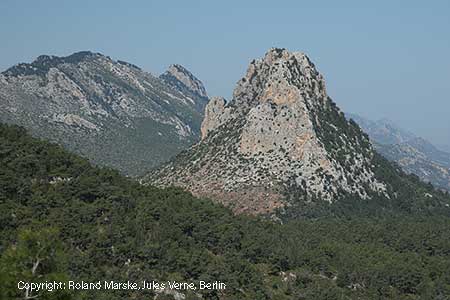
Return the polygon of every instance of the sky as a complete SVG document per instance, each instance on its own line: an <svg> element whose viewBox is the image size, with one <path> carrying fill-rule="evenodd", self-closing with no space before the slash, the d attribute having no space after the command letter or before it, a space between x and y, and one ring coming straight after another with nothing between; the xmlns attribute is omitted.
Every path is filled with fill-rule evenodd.
<svg viewBox="0 0 450 300"><path fill-rule="evenodd" d="M64 56L78 51L89 50L132 63L155 75L163 72L170 64L177 63L186 67L204 83L209 95L230 98L236 82L243 76L250 61L263 55L272 46L306 53L325 77L328 93L342 110L359 114L370 119L388 118L398 125L428 139L438 145L446 145L450 150L450 1L388 1L285 1L281 0L263 1L194 1L91 1L49 1L1 0L0 5L0 71L20 62L30 62L42 54Z"/></svg>

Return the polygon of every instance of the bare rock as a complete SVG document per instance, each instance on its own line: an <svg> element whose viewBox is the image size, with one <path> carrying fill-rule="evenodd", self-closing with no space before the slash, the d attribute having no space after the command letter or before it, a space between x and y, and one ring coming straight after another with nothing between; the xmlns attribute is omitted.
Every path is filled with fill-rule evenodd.
<svg viewBox="0 0 450 300"><path fill-rule="evenodd" d="M185 187L197 195L208 197L231 207L237 212L254 214L269 213L291 205L291 201L311 201L318 199L334 202L348 194L363 199L370 199L374 194L388 197L385 184L376 178L372 161L374 155L372 147L367 137L356 124L347 121L344 115L328 96L326 92L324 79L307 56L302 53L273 48L269 50L263 58L251 62L244 77L239 81L234 91L232 100L226 104L222 98L213 98L206 108L202 129L202 141L170 162L148 176L147 180L162 186L175 185Z"/></svg>

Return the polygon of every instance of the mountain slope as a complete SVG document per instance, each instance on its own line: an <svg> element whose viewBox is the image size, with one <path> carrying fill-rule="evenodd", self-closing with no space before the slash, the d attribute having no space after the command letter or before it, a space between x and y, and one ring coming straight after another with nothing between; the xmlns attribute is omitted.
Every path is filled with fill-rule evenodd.
<svg viewBox="0 0 450 300"><path fill-rule="evenodd" d="M431 183L438 188L450 191L450 165L445 165L440 161L435 161L428 151L421 152L420 147L414 146L413 140L401 144L385 145L379 144L374 147L384 156L388 159L397 163L406 173L417 175L421 180Z"/></svg>
<svg viewBox="0 0 450 300"><path fill-rule="evenodd" d="M407 131L397 126L388 120L386 119L376 120L378 121L369 120L358 115L349 113L345 113L347 117L352 119L368 134L370 138L378 143L383 144L397 144L401 143L406 142L416 137L413 133Z"/></svg>
<svg viewBox="0 0 450 300"><path fill-rule="evenodd" d="M196 199L188 193L172 188L163 190L152 187L145 187L111 170L93 167L84 159L65 151L59 146L30 137L24 129L0 124L0 247L0 299L23 299L26 292L17 288L18 281L39 282L67 281L86 282L109 281L139 283L144 280L167 284L167 280L199 284L200 279L209 282L220 281L226 284L225 290L205 289L192 292L184 290L56 290L52 292L41 291L37 299L205 299L252 300L256 299L299 300L353 299L446 299L450 294L450 220L436 215L428 219L418 214L410 218L399 215L387 220L361 219L332 219L295 222L283 225L244 216L235 216L228 210L209 201ZM32 291L28 297L37 296ZM36 265L34 272L29 271Z"/></svg>
<svg viewBox="0 0 450 300"><path fill-rule="evenodd" d="M386 120L372 121L350 113L348 116L356 121L370 137L373 142L375 149L388 159L399 164L406 173L418 175L424 182L430 182L437 187L443 189L450 191L450 154L440 150L426 140L395 126L390 121Z"/></svg>
<svg viewBox="0 0 450 300"><path fill-rule="evenodd" d="M178 91L182 94L188 99L194 101L196 105L198 110L202 112L204 108L205 104L208 100L208 98L205 87L204 87L202 82L195 77L195 76L182 66L177 64L169 66L168 70L158 77L169 86ZM199 97L203 101L198 101ZM197 102L193 100L197 98Z"/></svg>
<svg viewBox="0 0 450 300"><path fill-rule="evenodd" d="M170 85L164 80L156 77L131 64L121 61L115 61L98 53L86 52L79 52L66 57L41 56L29 64L22 63L11 68L0 74L0 121L21 125L31 130L34 135L58 142L70 149L89 158L96 163L117 168L128 175L139 175L187 147L198 140L203 110L207 102L206 92L200 82L185 69L168 70L166 77L173 73L184 81L179 83L174 75ZM189 84L189 79L195 83L195 91Z"/></svg>
<svg viewBox="0 0 450 300"><path fill-rule="evenodd" d="M227 104L220 98L211 99L205 110L205 118L202 124L202 141L147 176L143 181L163 186L174 185L186 188L196 195L211 198L233 208L237 213L270 214L277 212L284 214L297 214L305 210L298 207L306 203L316 203L317 198L331 204L346 199L361 199L368 203L376 203L375 198L389 206L396 201L398 188L393 186L393 180L384 175L398 176L397 171L374 153L367 135L352 121L347 121L344 115L327 95L323 78L306 55L281 49L270 49L262 59L252 61L245 76L238 82L231 101ZM435 200L438 206L446 203Z"/></svg>

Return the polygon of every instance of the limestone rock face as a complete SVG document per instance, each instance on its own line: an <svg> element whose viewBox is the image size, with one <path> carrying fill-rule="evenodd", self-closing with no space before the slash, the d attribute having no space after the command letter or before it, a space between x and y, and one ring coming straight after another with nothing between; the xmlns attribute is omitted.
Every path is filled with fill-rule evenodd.
<svg viewBox="0 0 450 300"><path fill-rule="evenodd" d="M303 201L311 201L318 198L331 202L336 201L347 194L363 199L370 199L372 195L386 194L386 185L375 177L372 162L374 153L368 138L355 123L347 121L344 115L327 95L323 77L305 54L275 48L269 50L263 58L251 62L245 75L237 84L231 101L226 105L223 99L215 98L207 105L202 126L202 141L183 153L147 177L146 181L163 186L176 185L187 188L196 195L209 197L232 207L235 211L253 214L270 213L290 205L293 195Z"/></svg>
<svg viewBox="0 0 450 300"><path fill-rule="evenodd" d="M212 97L208 103L205 108L204 118L202 123L201 130L202 140L207 136L208 132L214 130L221 125L225 121L223 120L225 113L224 115L225 110L226 100L222 97Z"/></svg>
<svg viewBox="0 0 450 300"><path fill-rule="evenodd" d="M236 211L254 214L267 213L289 206L294 197L303 201L322 199L330 202L335 201L346 195L352 195L362 199L370 199L372 195L386 194L386 186L375 177L372 162L374 153L368 138L357 125L346 120L344 115L326 94L324 79L306 55L299 52L290 52L284 49L270 49L262 59L252 61L245 76L238 82L231 101L226 105L224 99L214 98L207 106L202 127L202 141L178 156L173 160L148 176L146 180L163 186L174 185L185 187L197 195L209 197L230 206Z"/></svg>
<svg viewBox="0 0 450 300"><path fill-rule="evenodd" d="M200 125L207 100L203 85L189 72L181 66L173 67L172 73L176 75L170 83L142 70L138 67L126 62L113 60L101 54L85 51L62 57L43 55L31 63L22 63L12 67L0 74L0 121L20 125L30 130L32 134L60 143L70 150L87 157L96 163L116 168L130 175L142 175L150 169L198 141L200 134ZM196 90L179 89L186 83Z"/></svg>

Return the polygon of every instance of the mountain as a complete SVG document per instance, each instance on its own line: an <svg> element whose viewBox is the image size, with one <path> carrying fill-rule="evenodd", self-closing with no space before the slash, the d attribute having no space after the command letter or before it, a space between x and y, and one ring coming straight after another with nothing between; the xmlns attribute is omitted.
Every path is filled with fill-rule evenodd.
<svg viewBox="0 0 450 300"><path fill-rule="evenodd" d="M369 135L370 139L378 143L383 144L397 144L401 143L406 142L416 137L414 134L399 127L387 119L382 119L375 121L370 120L355 114L347 113L346 114L347 117L352 119Z"/></svg>
<svg viewBox="0 0 450 300"><path fill-rule="evenodd" d="M113 167L129 175L140 175L199 140L200 126L204 108L208 100L205 89L199 80L183 67L176 65L170 67L161 77L156 77L127 62L117 61L98 53L86 52L79 52L66 57L40 55L33 63L22 63L12 67L0 74L0 121L20 125L30 129L34 135L60 143L69 149L87 157L97 164Z"/></svg>
<svg viewBox="0 0 450 300"><path fill-rule="evenodd" d="M111 299L196 299L235 300L273 299L282 300L374 299L447 299L450 294L450 218L434 215L428 218L421 215L407 217L400 215L387 219L347 219L306 220L287 223L283 225L253 217L233 215L229 210L207 200L198 199L178 188L161 189L143 186L113 170L91 166L87 160L66 151L60 146L33 138L22 128L0 124L0 250L0 299ZM152 289L142 290L124 289L54 290L28 291L17 289L17 283L25 280L32 283L61 282L98 282L135 283L142 287L141 280L168 285L168 281L185 282L199 286L201 281L212 283L219 281L226 285L225 289L198 289L194 291L183 289Z"/></svg>
<svg viewBox="0 0 450 300"><path fill-rule="evenodd" d="M419 138L419 141L415 141L421 145L415 145L413 140L404 143L391 145L384 145L380 144L375 146L380 153L390 160L395 162L402 167L403 170L408 173L417 175L423 181L432 183L436 187L449 191L450 191L450 164L444 164L442 159L441 161L435 160L430 152L421 150L421 146L429 143ZM446 155L450 158L450 154Z"/></svg>
<svg viewBox="0 0 450 300"><path fill-rule="evenodd" d="M195 76L182 66L177 64L169 66L169 69L158 77L170 86L179 91L200 106L199 109L201 112L204 108L204 101L194 101L194 99L201 98L206 101L208 98L206 90L201 81L196 78Z"/></svg>
<svg viewBox="0 0 450 300"><path fill-rule="evenodd" d="M404 130L396 126L390 121L385 119L376 121L369 120L354 114L348 114L348 116L357 122L369 136L373 142L375 149L388 159L400 165L405 172L417 175L423 181L432 183L436 187L450 191L450 153L442 151L426 140Z"/></svg>
<svg viewBox="0 0 450 300"><path fill-rule="evenodd" d="M430 202L426 195L432 198L433 207L443 207L447 212L448 199L439 194L427 190L418 183L413 183L397 169L374 152L368 137L354 121L348 121L326 92L324 79L307 56L302 53L273 48L268 51L263 58L251 62L244 77L237 83L232 100L228 103L222 98L213 98L207 105L202 126L202 141L146 176L142 181L162 186L179 186L187 189L197 196L210 198L232 208L236 213L281 215L293 217L306 213L311 207L325 204L346 203L356 210L361 208L368 212L370 206L381 207L385 210L407 206L410 210L425 209L422 202ZM418 188L411 191L410 184L416 184Z"/></svg>

